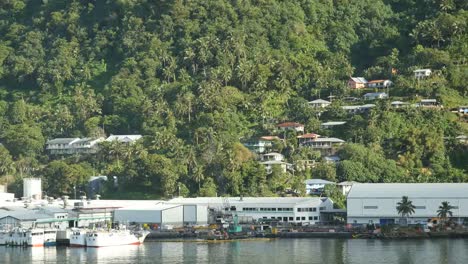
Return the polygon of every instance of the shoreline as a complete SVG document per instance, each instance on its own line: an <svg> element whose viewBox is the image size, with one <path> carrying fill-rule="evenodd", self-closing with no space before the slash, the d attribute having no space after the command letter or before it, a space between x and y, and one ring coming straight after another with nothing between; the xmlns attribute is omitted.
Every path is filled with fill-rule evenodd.
<svg viewBox="0 0 468 264"><path fill-rule="evenodd" d="M159 242L177 242L192 241L199 242L222 241L260 240L265 239L287 239L308 238L353 239L367 239L390 240L422 239L437 239L441 238L466 239L468 238L468 232L438 232L416 233L394 233L382 234L346 232L283 232L276 234L267 234L263 236L252 236L241 238L218 239L214 240L203 237L197 236L197 234L184 234L167 232L158 234L154 233L146 239L146 241Z"/></svg>

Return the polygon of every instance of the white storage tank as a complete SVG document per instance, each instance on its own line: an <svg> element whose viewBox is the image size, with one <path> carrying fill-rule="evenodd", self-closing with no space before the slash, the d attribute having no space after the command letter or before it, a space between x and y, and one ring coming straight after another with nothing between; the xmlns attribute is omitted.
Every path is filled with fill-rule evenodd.
<svg viewBox="0 0 468 264"><path fill-rule="evenodd" d="M42 183L40 178L26 178L24 179L23 180L23 197L27 198L33 198L39 200L42 198Z"/></svg>

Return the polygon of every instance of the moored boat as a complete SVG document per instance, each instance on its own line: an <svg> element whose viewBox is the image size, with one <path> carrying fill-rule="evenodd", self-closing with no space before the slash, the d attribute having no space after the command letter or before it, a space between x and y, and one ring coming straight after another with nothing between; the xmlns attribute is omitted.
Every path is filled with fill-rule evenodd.
<svg viewBox="0 0 468 264"><path fill-rule="evenodd" d="M75 247L82 247L86 246L86 240L87 230L85 229L81 229L75 228L71 230L72 232L70 238L70 246Z"/></svg>
<svg viewBox="0 0 468 264"><path fill-rule="evenodd" d="M0 230L0 245L6 245L7 241L7 239L9 236L9 232L6 230Z"/></svg>
<svg viewBox="0 0 468 264"><path fill-rule="evenodd" d="M56 246L57 230L55 229L44 229L44 246Z"/></svg>
<svg viewBox="0 0 468 264"><path fill-rule="evenodd" d="M86 247L105 247L109 246L132 245L138 245L143 243L145 239L149 232L145 231L141 231L119 230L107 230L109 231L101 230L96 230L87 233L86 238Z"/></svg>

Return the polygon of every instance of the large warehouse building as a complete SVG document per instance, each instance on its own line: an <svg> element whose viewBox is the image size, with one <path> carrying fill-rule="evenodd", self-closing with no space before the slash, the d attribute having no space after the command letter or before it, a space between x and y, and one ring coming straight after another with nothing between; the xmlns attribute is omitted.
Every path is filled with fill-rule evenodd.
<svg viewBox="0 0 468 264"><path fill-rule="evenodd" d="M378 184L354 184L349 193L347 199L347 222L350 224L366 224L370 223L379 224L390 224L399 223L407 219L398 214L397 207L403 196L407 196L415 207L415 212L408 217L407 224L425 224L433 218L437 218L437 211L442 202L446 201L455 208L451 210L453 213L453 220L459 223L468 223L468 184L464 183L392 183L380 183Z"/></svg>
<svg viewBox="0 0 468 264"><path fill-rule="evenodd" d="M174 198L167 203L180 204L193 204L206 206L210 209L228 212L239 217L252 219L257 221L266 219L271 220L277 220L283 222L302 223L315 224L322 221L321 217L322 213L333 211L333 203L331 199L324 197L248 197L199 197L195 198Z"/></svg>
<svg viewBox="0 0 468 264"><path fill-rule="evenodd" d="M178 204L167 204L162 202L151 206L139 207L126 207L118 209L114 211L114 222L127 223L150 224L157 224L161 226L168 225L174 226L195 225L204 225L208 223L208 211L207 206L191 204L184 205Z"/></svg>

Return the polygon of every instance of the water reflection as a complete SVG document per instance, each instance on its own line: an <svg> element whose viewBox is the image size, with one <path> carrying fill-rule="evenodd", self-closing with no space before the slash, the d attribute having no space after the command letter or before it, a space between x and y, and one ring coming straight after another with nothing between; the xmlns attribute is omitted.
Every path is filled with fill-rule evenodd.
<svg viewBox="0 0 468 264"><path fill-rule="evenodd" d="M72 248L62 247L40 248L0 247L0 263L110 263L114 264L121 263L195 263L251 263L255 264L266 263L329 263L333 264L398 263L406 264L411 263L468 263L468 240L459 239L455 240L442 239L432 240L404 240L392 241L368 240L316 239L279 239L277 240L242 241L214 243L184 242L149 242L139 246L127 246L96 248Z"/></svg>

